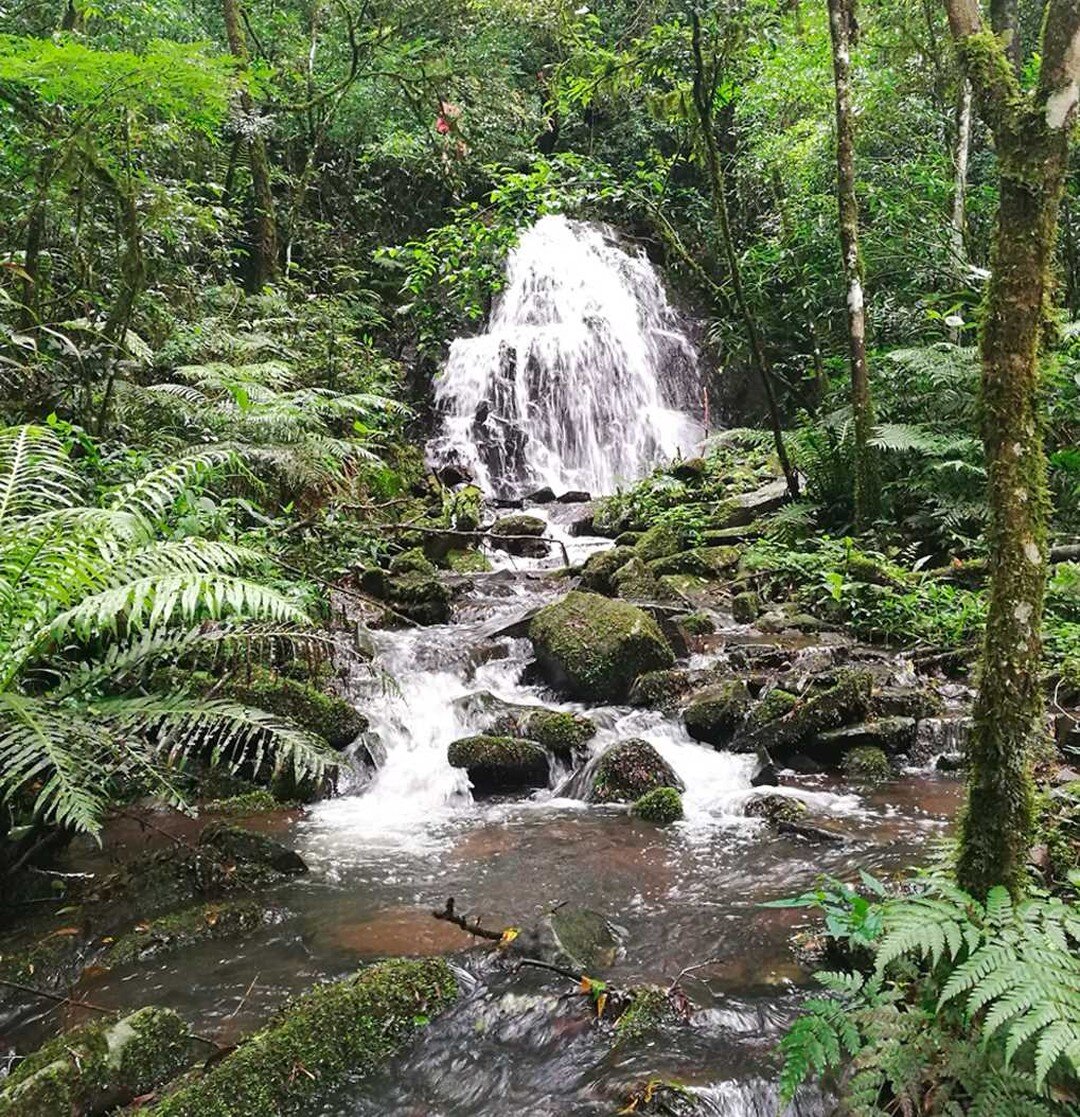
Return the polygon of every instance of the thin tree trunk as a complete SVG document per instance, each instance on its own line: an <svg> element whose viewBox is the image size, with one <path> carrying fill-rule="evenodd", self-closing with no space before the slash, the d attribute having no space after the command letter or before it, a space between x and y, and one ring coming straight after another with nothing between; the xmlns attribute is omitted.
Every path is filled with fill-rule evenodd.
<svg viewBox="0 0 1080 1117"><path fill-rule="evenodd" d="M701 42L701 31L699 16L694 11L692 19L694 62L693 96L706 163L712 200L735 301L744 323L753 361L765 393L776 453L792 498L799 495L798 477L787 453L783 438L783 429L773 383L772 373L756 319L746 298L742 282L741 270L731 231L726 195L726 183L717 148L712 111L712 94L707 85Z"/></svg>
<svg viewBox="0 0 1080 1117"><path fill-rule="evenodd" d="M970 82L965 80L962 84L957 109L956 142L954 165L954 186L952 210L950 224L950 256L958 277L964 278L968 261L965 244L966 218L966 191L972 129L972 94Z"/></svg>
<svg viewBox="0 0 1080 1117"><path fill-rule="evenodd" d="M278 276L277 234L270 165L265 141L258 129L254 129L248 140L248 156L252 182L254 225L252 241L250 283L252 288L258 290ZM223 15L230 51L237 60L243 74L248 70L250 60L241 20L238 0L223 0ZM252 121L255 116L255 104L245 87L240 92L241 109Z"/></svg>
<svg viewBox="0 0 1080 1117"><path fill-rule="evenodd" d="M858 208L855 190L854 152L854 126L850 82L850 54L854 13L853 0L828 0L835 87L836 117L836 147L840 243L845 282L854 437L853 480L854 525L857 531L863 530L872 518L876 503L869 443L872 430L873 418L866 347L865 297L862 283L858 233Z"/></svg>
<svg viewBox="0 0 1080 1117"><path fill-rule="evenodd" d="M989 606L970 752L968 797L961 828L957 874L960 885L980 898L1000 883L1016 894L1023 890L1034 816L1031 746L1039 731L1044 705L1040 684L1042 611L1046 580L1048 511L1047 468L1038 412L1040 340L1068 152L1068 140L1080 91L1080 53L1073 46L1080 32L1080 4L1075 0L1050 0L1044 25L1040 87L1029 94L1022 91L1000 40L984 32L977 0L946 0L949 22L983 118L994 133L999 169L999 213L981 342L983 433L987 464L990 513Z"/></svg>

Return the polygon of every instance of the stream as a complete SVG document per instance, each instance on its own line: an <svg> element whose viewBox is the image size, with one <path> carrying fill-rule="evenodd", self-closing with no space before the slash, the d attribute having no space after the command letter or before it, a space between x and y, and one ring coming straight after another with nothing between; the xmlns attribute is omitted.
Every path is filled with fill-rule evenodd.
<svg viewBox="0 0 1080 1117"><path fill-rule="evenodd" d="M851 878L859 868L888 873L924 859L955 813L960 783L932 772L910 772L872 790L855 789L834 776L783 774L779 791L807 801L812 819L846 836L843 843L815 845L771 833L762 821L744 816L754 758L717 751L690 739L677 716L639 708L567 704L528 679L529 640L496 632L567 590L553 569L581 560L610 541L570 532L576 505L524 503L559 543L547 559L519 559L494 551L490 573L448 576L458 587L452 624L371 632L378 672L353 664L345 693L367 716L375 772L308 810L247 819L283 838L305 857L311 873L273 891L287 917L240 942L209 942L159 960L84 978L78 992L102 1005L168 1004L200 1031L230 1043L257 1026L291 994L387 955L451 954L467 995L424 1030L409 1052L374 1078L347 1086L316 1112L327 1117L584 1117L618 1112L632 1087L656 1075L677 1079L699 1094L702 1113L725 1117L763 1117L777 1113L775 1045L798 1008L807 977L792 959L787 939L806 914L758 905L805 890L823 872ZM491 494L520 496L539 484L603 492L692 444L700 432L684 407L695 362L650 266L593 228L545 217L511 260L507 291L486 334L457 345L437 392L444 421L428 447L433 460L474 467ZM446 763L447 744L484 727L492 700L584 711L598 726L593 755L620 738L643 737L653 744L686 784L684 821L663 829L629 817L624 807L592 806L563 793L571 772L555 768L547 788L527 798L473 799L466 774ZM605 976L613 983L669 983L692 966L683 983L697 1010L688 1024L613 1048L610 1028L596 1025L568 982L549 973L493 964L487 947L431 914L450 898L490 929L526 925L560 902L597 909L623 931L625 951ZM689 661L697 667L722 658L727 638L749 638L745 627L718 613L719 633ZM809 1090L787 1112L800 1117L826 1113L825 1100ZM580 406L569 407L564 388L583 384ZM804 639L799 655L813 659L815 641Z"/></svg>

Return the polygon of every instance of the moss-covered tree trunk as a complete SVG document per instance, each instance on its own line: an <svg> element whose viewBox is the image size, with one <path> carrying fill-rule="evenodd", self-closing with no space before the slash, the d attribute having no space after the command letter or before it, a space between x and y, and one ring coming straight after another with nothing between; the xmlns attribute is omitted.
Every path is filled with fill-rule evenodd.
<svg viewBox="0 0 1080 1117"><path fill-rule="evenodd" d="M960 835L959 884L980 897L997 883L1021 891L1033 824L1033 783L1030 768L1031 743L1039 730L1044 707L1040 686L1041 624L1046 577L1048 500L1045 457L1038 413L1039 351L1071 126L1075 118L1080 78L1080 0L1051 0L1045 17L1041 78L1035 91L1022 91L1002 40L983 27L976 0L946 0L950 26L982 115L994 136L1000 176L999 216L981 341L983 424L991 517L989 607L973 733L968 798Z"/></svg>
<svg viewBox="0 0 1080 1117"><path fill-rule="evenodd" d="M854 118L851 93L851 51L854 22L854 0L828 0L835 88L837 184L839 219L839 235L845 280L854 440L853 469L853 494L854 522L857 530L864 529L872 517L876 503L869 444L873 421L866 343L866 317L858 234L858 207L855 189L854 151Z"/></svg>
<svg viewBox="0 0 1080 1117"><path fill-rule="evenodd" d="M278 276L278 253L276 220L272 189L270 164L264 137L254 125L255 107L250 95L244 87L240 95L241 108L252 129L247 143L249 167L251 175L254 217L253 223L249 279L251 288L257 290ZM223 17L230 51L237 60L243 75L249 68L249 55L237 0L223 0Z"/></svg>

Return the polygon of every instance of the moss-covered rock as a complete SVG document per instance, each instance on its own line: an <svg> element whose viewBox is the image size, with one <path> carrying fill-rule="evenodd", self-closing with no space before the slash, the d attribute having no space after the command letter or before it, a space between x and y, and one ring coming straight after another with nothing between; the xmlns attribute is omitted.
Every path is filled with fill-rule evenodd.
<svg viewBox="0 0 1080 1117"><path fill-rule="evenodd" d="M813 759L822 764L837 767L842 766L847 755L855 749L868 748L880 750L889 755L910 753L916 744L917 724L914 718L897 716L873 720L826 731L817 735L806 745L805 750Z"/></svg>
<svg viewBox="0 0 1080 1117"><path fill-rule="evenodd" d="M719 578L735 569L740 559L741 553L738 548L727 546L699 547L663 556L648 563L649 568L656 576L669 575L692 575L711 580Z"/></svg>
<svg viewBox="0 0 1080 1117"><path fill-rule="evenodd" d="M760 599L757 594L751 591L745 591L738 594L732 599L731 608L732 616L736 623L743 624L750 624L756 620L761 611Z"/></svg>
<svg viewBox="0 0 1080 1117"><path fill-rule="evenodd" d="M448 761L452 767L464 769L467 773L475 791L482 794L512 791L547 786L549 775L549 763L546 751L535 742L512 737L477 735L456 740L448 747Z"/></svg>
<svg viewBox="0 0 1080 1117"><path fill-rule="evenodd" d="M201 804L202 812L233 816L242 816L269 812L279 810L287 804L278 799L271 791L263 788L255 788L226 798L211 800Z"/></svg>
<svg viewBox="0 0 1080 1117"><path fill-rule="evenodd" d="M798 705L799 700L798 696L780 687L773 687L749 713L746 724L748 729L755 729L768 724L786 715Z"/></svg>
<svg viewBox="0 0 1080 1117"><path fill-rule="evenodd" d="M427 557L421 547L415 547L395 556L391 561L389 567L390 574L395 576L411 573L419 573L431 576L436 575L436 567Z"/></svg>
<svg viewBox="0 0 1080 1117"><path fill-rule="evenodd" d="M616 596L626 599L653 602L667 596L667 592L661 585L644 561L635 555L619 568L610 578Z"/></svg>
<svg viewBox="0 0 1080 1117"><path fill-rule="evenodd" d="M634 680L643 673L672 666L675 658L670 646L654 620L642 610L626 602L612 600L593 594L574 591L559 601L541 610L532 620L529 631L541 673L551 685L573 697L596 700L619 701L625 698Z"/></svg>
<svg viewBox="0 0 1080 1117"><path fill-rule="evenodd" d="M328 694L306 683L292 679L263 668L256 668L247 676L230 680L220 691L224 695L291 720L323 738L335 749L345 749L367 726L367 719L342 698Z"/></svg>
<svg viewBox="0 0 1080 1117"><path fill-rule="evenodd" d="M633 547L616 546L591 555L583 565L580 580L581 587L586 590L607 595L615 594L614 574L631 559L635 557Z"/></svg>
<svg viewBox="0 0 1080 1117"><path fill-rule="evenodd" d="M116 938L96 964L108 969L169 954L200 942L226 939L240 936L273 922L278 916L273 909L253 901L236 901L218 904L201 904L151 920L141 922L136 929Z"/></svg>
<svg viewBox="0 0 1080 1117"><path fill-rule="evenodd" d="M884 782L891 778L893 773L888 757L882 749L871 746L859 746L847 753L843 760L843 771L850 780L867 783Z"/></svg>
<svg viewBox="0 0 1080 1117"><path fill-rule="evenodd" d="M593 973L610 967L616 960L621 951L622 941L618 931L602 913L589 908L561 905L547 917L547 924L558 956L566 959L576 966Z"/></svg>
<svg viewBox="0 0 1080 1117"><path fill-rule="evenodd" d="M634 989L628 1006L617 1019L615 1024L616 1044L642 1039L663 1026L677 1023L679 1018L666 989L653 986L643 986Z"/></svg>
<svg viewBox="0 0 1080 1117"><path fill-rule="evenodd" d="M774 826L781 822L792 822L807 814L807 808L804 802L796 798L775 793L767 793L753 796L745 805L743 812L746 817L760 818Z"/></svg>
<svg viewBox="0 0 1080 1117"><path fill-rule="evenodd" d="M547 530L547 524L543 519L525 514L516 514L502 517L495 522L489 534L489 540L494 547L513 555L529 557L542 557L548 554L549 544L542 538Z"/></svg>
<svg viewBox="0 0 1080 1117"><path fill-rule="evenodd" d="M588 801L600 803L637 801L648 792L658 788L671 788L681 792L685 787L674 771L649 742L636 738L619 742L608 748L599 759L592 774L592 780L587 796Z"/></svg>
<svg viewBox="0 0 1080 1117"><path fill-rule="evenodd" d="M900 716L918 719L940 717L945 711L945 702L938 692L927 686L903 687L886 687L876 688L871 698L870 713L876 718Z"/></svg>
<svg viewBox="0 0 1080 1117"><path fill-rule="evenodd" d="M635 545L634 550L639 558L647 562L683 551L691 540L688 531L674 524L661 522L650 527L642 535Z"/></svg>
<svg viewBox="0 0 1080 1117"><path fill-rule="evenodd" d="M662 826L681 820L684 816L682 801L679 791L672 787L658 787L646 793L635 801L631 809L632 813L643 820Z"/></svg>
<svg viewBox="0 0 1080 1117"><path fill-rule="evenodd" d="M156 1117L277 1117L316 1112L318 1100L348 1079L364 1079L402 1048L431 1018L451 1006L459 991L452 971L443 959L391 960L370 967L354 977L316 988L284 1009L276 1021L247 1040L198 1079L184 1084L152 1109Z"/></svg>
<svg viewBox="0 0 1080 1117"><path fill-rule="evenodd" d="M710 613L698 611L677 617L674 622L685 636L690 637L705 635L715 632L716 624L714 617Z"/></svg>
<svg viewBox="0 0 1080 1117"><path fill-rule="evenodd" d="M790 754L797 747L824 732L861 721L868 711L874 677L867 671L847 670L838 673L835 685L822 691L814 692L800 699L786 714L763 725L746 725L728 746L737 751L750 752L763 749L778 760Z"/></svg>
<svg viewBox="0 0 1080 1117"><path fill-rule="evenodd" d="M492 570L491 564L483 553L474 549L454 549L447 553L445 560L447 567L455 573L483 573Z"/></svg>
<svg viewBox="0 0 1080 1117"><path fill-rule="evenodd" d="M307 865L298 853L272 838L221 822L215 822L204 828L199 839L199 848L212 850L214 854L228 861L256 867L263 867L281 875L295 875L307 872Z"/></svg>
<svg viewBox="0 0 1080 1117"><path fill-rule="evenodd" d="M149 1006L120 1019L95 1022L63 1034L23 1060L0 1085L0 1117L62 1117L101 1114L147 1092L176 1075L191 1062L191 1043L187 1025L174 1011Z"/></svg>
<svg viewBox="0 0 1080 1117"><path fill-rule="evenodd" d="M519 722L519 731L515 735L535 741L561 759L569 761L574 753L584 748L596 733L595 723L589 718L572 712L543 709L537 709L523 715Z"/></svg>
<svg viewBox="0 0 1080 1117"><path fill-rule="evenodd" d="M451 590L435 576L418 571L414 571L389 578L386 584L385 599L396 613L421 625L435 625L448 623L451 615ZM396 624L396 619L391 613L383 620L386 625Z"/></svg>
<svg viewBox="0 0 1080 1117"><path fill-rule="evenodd" d="M743 721L751 705L750 693L745 683L740 679L732 679L713 687L698 695L683 713L683 721L689 735L696 740L719 747L727 744Z"/></svg>

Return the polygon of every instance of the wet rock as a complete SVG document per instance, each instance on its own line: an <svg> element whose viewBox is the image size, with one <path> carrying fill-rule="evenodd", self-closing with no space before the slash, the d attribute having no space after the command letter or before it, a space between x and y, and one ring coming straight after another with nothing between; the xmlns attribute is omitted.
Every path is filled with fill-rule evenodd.
<svg viewBox="0 0 1080 1117"><path fill-rule="evenodd" d="M611 580L616 596L626 599L642 601L657 601L668 595L644 561L635 555L631 558L612 575Z"/></svg>
<svg viewBox="0 0 1080 1117"><path fill-rule="evenodd" d="M790 498L785 480L778 480L753 491L738 495L725 501L722 507L718 509L714 521L715 528L719 529L745 526L760 518L778 510Z"/></svg>
<svg viewBox="0 0 1080 1117"><path fill-rule="evenodd" d="M625 1104L619 1111L623 1113L632 1113L641 1117L704 1117L704 1108L700 1097L677 1082L667 1082L654 1075L630 1089L625 1098Z"/></svg>
<svg viewBox="0 0 1080 1117"><path fill-rule="evenodd" d="M541 505L551 503L556 500L556 495L551 487L544 486L525 495L524 499L525 503L532 505Z"/></svg>
<svg viewBox="0 0 1080 1117"><path fill-rule="evenodd" d="M909 753L915 744L916 734L916 723L914 718L904 717L890 717L829 730L816 735L805 747L809 755L827 765L840 766L848 753L857 748L874 748L891 755Z"/></svg>
<svg viewBox="0 0 1080 1117"><path fill-rule="evenodd" d="M665 557L684 550L690 540L688 532L675 525L662 522L651 526L642 535L634 547L638 557L647 562Z"/></svg>
<svg viewBox="0 0 1080 1117"><path fill-rule="evenodd" d="M448 761L452 767L465 769L476 792L483 794L514 791L547 786L549 775L549 761L546 751L537 743L517 738L478 735L453 741L448 748Z"/></svg>
<svg viewBox="0 0 1080 1117"><path fill-rule="evenodd" d="M722 661L703 668L675 668L648 672L638 677L631 688L628 698L629 704L664 710L675 710L681 699L695 691L700 690L730 681L731 676L728 668Z"/></svg>
<svg viewBox="0 0 1080 1117"><path fill-rule="evenodd" d="M489 540L494 547L513 555L525 557L542 557L548 554L549 548L548 542L541 538L547 530L547 523L540 518L527 515L513 515L500 518L495 522L489 533Z"/></svg>
<svg viewBox="0 0 1080 1117"><path fill-rule="evenodd" d="M798 820L781 819L776 823L777 832L782 835L801 839L811 844L838 844L847 841L843 835L828 829Z"/></svg>
<svg viewBox="0 0 1080 1117"><path fill-rule="evenodd" d="M559 601L541 610L532 620L529 631L541 675L553 686L572 697L617 702L625 699L634 680L643 673L672 666L675 654L657 624L647 613L634 605L575 590Z"/></svg>
<svg viewBox="0 0 1080 1117"><path fill-rule="evenodd" d="M913 687L883 686L875 689L871 699L870 712L876 718L900 716L921 719L940 716L944 712L945 706L941 695L929 687Z"/></svg>
<svg viewBox="0 0 1080 1117"><path fill-rule="evenodd" d="M780 687L772 687L750 712L747 719L747 729L757 729L771 723L791 712L799 704L799 696Z"/></svg>
<svg viewBox="0 0 1080 1117"><path fill-rule="evenodd" d="M843 770L846 776L853 781L867 783L877 783L889 780L894 773L887 755L882 749L871 746L857 746L843 757Z"/></svg>
<svg viewBox="0 0 1080 1117"><path fill-rule="evenodd" d="M396 613L418 624L426 626L444 624L450 620L452 595L449 588L436 577L419 571L391 577L387 580L384 598ZM393 614L388 614L383 622L388 628L399 622Z"/></svg>
<svg viewBox="0 0 1080 1117"><path fill-rule="evenodd" d="M757 618L761 609L760 600L757 594L751 591L745 591L738 594L732 599L731 608L732 616L736 623L743 624L752 624Z"/></svg>
<svg viewBox="0 0 1080 1117"><path fill-rule="evenodd" d="M580 504L589 502L591 499L591 494L582 490L570 490L561 494L557 497L557 501L562 504Z"/></svg>
<svg viewBox="0 0 1080 1117"><path fill-rule="evenodd" d="M443 959L392 959L370 967L348 979L319 986L287 1006L271 1025L242 1042L239 1047L192 1080L186 1080L154 1107L155 1117L259 1117L263 1115L308 1114L319 1110L319 1101L348 1079L366 1077L398 1051L432 1018L451 1006L459 992L453 972Z"/></svg>
<svg viewBox="0 0 1080 1117"><path fill-rule="evenodd" d="M644 533L640 531L624 531L615 538L614 541L616 547L625 547L634 548Z"/></svg>
<svg viewBox="0 0 1080 1117"><path fill-rule="evenodd" d="M962 753L943 753L935 760L935 767L937 771L948 773L962 771L967 767L967 757Z"/></svg>
<svg viewBox="0 0 1080 1117"><path fill-rule="evenodd" d="M605 915L591 909L565 905L552 912L547 921L559 953L587 973L608 968L616 961L622 946L621 936Z"/></svg>
<svg viewBox="0 0 1080 1117"><path fill-rule="evenodd" d="M747 725L729 747L737 751L753 751L762 748L783 761L800 746L822 733L864 720L868 709L874 676L864 671L846 670L837 673L837 681L833 687L802 697L788 713L763 725Z"/></svg>
<svg viewBox="0 0 1080 1117"><path fill-rule="evenodd" d="M687 731L693 739L719 747L726 746L752 706L748 688L742 680L734 679L713 687L697 696L683 713L683 721Z"/></svg>
<svg viewBox="0 0 1080 1117"><path fill-rule="evenodd" d="M746 817L761 818L774 827L781 821L789 822L802 818L807 812L806 804L800 799L790 796L773 793L768 793L753 796L744 806L743 812Z"/></svg>
<svg viewBox="0 0 1080 1117"><path fill-rule="evenodd" d="M413 548L395 556L390 562L389 571L392 576L413 573L420 573L432 576L436 575L436 567L426 556L421 547Z"/></svg>
<svg viewBox="0 0 1080 1117"><path fill-rule="evenodd" d="M826 627L824 622L810 614L793 610L772 610L759 616L756 620L756 624L759 630L766 633L798 632L813 633L821 631Z"/></svg>
<svg viewBox="0 0 1080 1117"><path fill-rule="evenodd" d="M716 547L699 547L665 555L649 562L649 569L656 575L691 575L711 580L716 579L734 570L740 560L741 552L737 547L718 546Z"/></svg>
<svg viewBox="0 0 1080 1117"><path fill-rule="evenodd" d="M69 1114L100 1115L152 1090L188 1066L192 1056L188 1025L174 1012L166 1008L146 1007L114 1021L107 1020L84 1025L57 1037L16 1065L0 1086L0 1117L61 1117Z"/></svg>
<svg viewBox="0 0 1080 1117"><path fill-rule="evenodd" d="M750 787L775 786L779 784L778 770L776 765L764 750L760 750L755 767L750 778Z"/></svg>
<svg viewBox="0 0 1080 1117"><path fill-rule="evenodd" d="M666 989L654 986L642 986L634 989L628 1006L617 1019L615 1023L616 1046L625 1042L641 1040L662 1027L679 1023L680 1019Z"/></svg>
<svg viewBox="0 0 1080 1117"><path fill-rule="evenodd" d="M681 793L685 786L672 769L649 742L636 738L618 742L607 749L599 759L592 774L591 785L586 797L589 801L599 803L634 802L650 791L659 788L673 788Z"/></svg>
<svg viewBox="0 0 1080 1117"><path fill-rule="evenodd" d="M709 612L697 611L673 619L674 623L681 629L686 639L715 632L716 626L716 620Z"/></svg>
<svg viewBox="0 0 1080 1117"><path fill-rule="evenodd" d="M636 800L631 809L632 814L645 821L662 826L681 820L684 816L682 801L679 791L672 787L660 787L647 792Z"/></svg>
<svg viewBox="0 0 1080 1117"><path fill-rule="evenodd" d="M759 537L763 534L764 528L761 523L751 523L744 526L735 526L719 529L713 529L705 531L702 536L703 546L729 546L743 544Z"/></svg>
<svg viewBox="0 0 1080 1117"><path fill-rule="evenodd" d="M231 862L268 869L285 876L307 873L308 867L298 853L272 838L221 822L215 822L204 828L199 839L199 849L208 849Z"/></svg>
<svg viewBox="0 0 1080 1117"><path fill-rule="evenodd" d="M456 573L485 573L492 570L491 563L483 553L474 549L459 549L450 550L446 555L445 561L449 570Z"/></svg>
<svg viewBox="0 0 1080 1117"><path fill-rule="evenodd" d="M496 736L508 736L534 741L551 752L565 762L571 762L574 754L582 750L596 733L595 723L589 718L572 712L553 710L541 707L513 706L507 704L505 710L487 726L486 733Z"/></svg>
<svg viewBox="0 0 1080 1117"><path fill-rule="evenodd" d="M588 511L569 522L567 529L569 534L573 537L587 536L597 534L603 534L596 530L591 504Z"/></svg>
<svg viewBox="0 0 1080 1117"><path fill-rule="evenodd" d="M582 568L580 583L582 589L606 595L614 595L616 591L614 576L625 564L635 557L632 547L617 546L589 556Z"/></svg>

